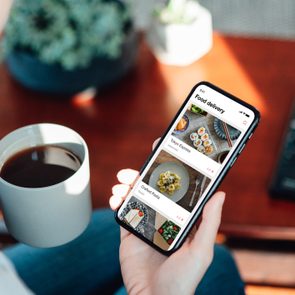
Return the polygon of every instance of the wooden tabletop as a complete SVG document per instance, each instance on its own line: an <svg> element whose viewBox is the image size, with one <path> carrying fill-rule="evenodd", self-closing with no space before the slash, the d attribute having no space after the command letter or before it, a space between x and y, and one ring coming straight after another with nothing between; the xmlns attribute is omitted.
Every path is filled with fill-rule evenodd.
<svg viewBox="0 0 295 295"><path fill-rule="evenodd" d="M107 206L112 187L116 182L116 174L119 169L127 167L140 169L150 151L153 140L160 136L172 118L193 85L202 80L207 80L213 83L256 106L261 112L262 122L244 152L228 175L221 188L227 192L227 198L223 214L221 231L232 235L290 239L295 240L295 202L280 200L274 200L269 197L267 189L276 161L286 123L286 119L295 96L295 42L251 39L235 37L226 37L216 33L214 37L214 46L210 53L190 66L182 67L165 66L156 61L143 41L141 45L136 66L127 76L111 88L97 93L95 99L82 102L78 100L42 94L24 88L12 79L4 65L0 65L0 137L19 127L29 124L41 122L59 123L73 128L84 137L89 146L93 203L95 208Z"/></svg>

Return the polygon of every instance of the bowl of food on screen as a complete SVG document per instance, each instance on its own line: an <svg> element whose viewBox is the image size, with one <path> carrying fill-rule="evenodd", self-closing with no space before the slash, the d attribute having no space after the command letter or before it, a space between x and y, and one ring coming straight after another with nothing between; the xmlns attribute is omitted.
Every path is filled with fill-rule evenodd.
<svg viewBox="0 0 295 295"><path fill-rule="evenodd" d="M189 125L189 118L185 115L183 115L183 116L178 122L174 130L174 133L177 134L184 133L182 132L186 131Z"/></svg>
<svg viewBox="0 0 295 295"><path fill-rule="evenodd" d="M229 150L227 150L220 152L218 155L217 159L218 163L221 163L219 164L223 163L223 162L227 156L229 152Z"/></svg>
<svg viewBox="0 0 295 295"><path fill-rule="evenodd" d="M139 227L146 224L148 219L148 211L146 207L142 204L138 202L134 201L135 202L128 203L126 207L123 210L121 215L121 219L126 223L130 225L131 227L140 232L141 228Z"/></svg>
<svg viewBox="0 0 295 295"><path fill-rule="evenodd" d="M158 230L159 235L160 234L167 244L171 245L174 240L179 232L180 231L180 227L171 221L168 220L164 222Z"/></svg>
<svg viewBox="0 0 295 295"><path fill-rule="evenodd" d="M156 167L153 172L152 172L148 183L151 187L159 192L174 202L180 201L185 195L189 187L189 182L190 178L187 169L181 164L174 162L165 162Z"/></svg>
<svg viewBox="0 0 295 295"><path fill-rule="evenodd" d="M188 109L191 113L199 115L206 116L207 114L208 113L196 105L195 104L191 104Z"/></svg>
<svg viewBox="0 0 295 295"><path fill-rule="evenodd" d="M240 136L241 132L237 129L216 118L214 120L213 127L218 137L224 140L235 140Z"/></svg>

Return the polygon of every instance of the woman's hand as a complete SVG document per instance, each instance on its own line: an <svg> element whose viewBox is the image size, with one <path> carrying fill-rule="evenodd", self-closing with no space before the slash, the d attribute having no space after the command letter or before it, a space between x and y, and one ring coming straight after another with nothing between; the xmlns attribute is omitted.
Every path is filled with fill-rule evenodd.
<svg viewBox="0 0 295 295"><path fill-rule="evenodd" d="M220 192L216 192L208 202L203 211L202 220L198 229L189 237L181 248L169 257L164 256L123 228L121 227L120 261L123 278L128 294L159 294L163 295L167 294L171 295L176 294L193 294L197 286L203 277L213 258L213 249L217 232L220 224L222 207L226 193ZM110 205L113 210L117 209L125 198L135 180L138 176L138 172L131 169L124 169L119 172L117 176L119 183L113 187L112 191L113 195L110 199Z"/></svg>

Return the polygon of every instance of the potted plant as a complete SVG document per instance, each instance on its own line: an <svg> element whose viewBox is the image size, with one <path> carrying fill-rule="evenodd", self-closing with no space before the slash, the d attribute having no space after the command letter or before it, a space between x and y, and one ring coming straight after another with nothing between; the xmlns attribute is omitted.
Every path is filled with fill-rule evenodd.
<svg viewBox="0 0 295 295"><path fill-rule="evenodd" d="M155 55L162 63L173 65L185 66L191 64L209 51L212 46L212 20L210 12L196 1L190 0L170 0L155 9L150 27L147 31L147 42Z"/></svg>
<svg viewBox="0 0 295 295"><path fill-rule="evenodd" d="M134 63L137 50L137 35L134 31L128 7L122 2L114 0L109 1L97 0L44 0L40 1L30 0L16 0L4 32L1 44L5 60L12 75L25 86L36 90L54 93L71 94L81 91L89 87L102 87L110 84L122 77Z"/></svg>

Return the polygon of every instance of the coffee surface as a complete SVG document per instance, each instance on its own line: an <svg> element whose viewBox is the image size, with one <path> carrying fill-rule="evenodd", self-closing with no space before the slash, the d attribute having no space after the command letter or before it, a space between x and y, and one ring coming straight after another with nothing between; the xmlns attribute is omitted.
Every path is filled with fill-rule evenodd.
<svg viewBox="0 0 295 295"><path fill-rule="evenodd" d="M81 160L72 152L62 147L50 145L45 145L43 146L29 148L15 154L5 162L0 172L0 177L12 184L23 187L35 188L38 187L45 187L59 183L67 179L77 171L81 165Z"/></svg>

